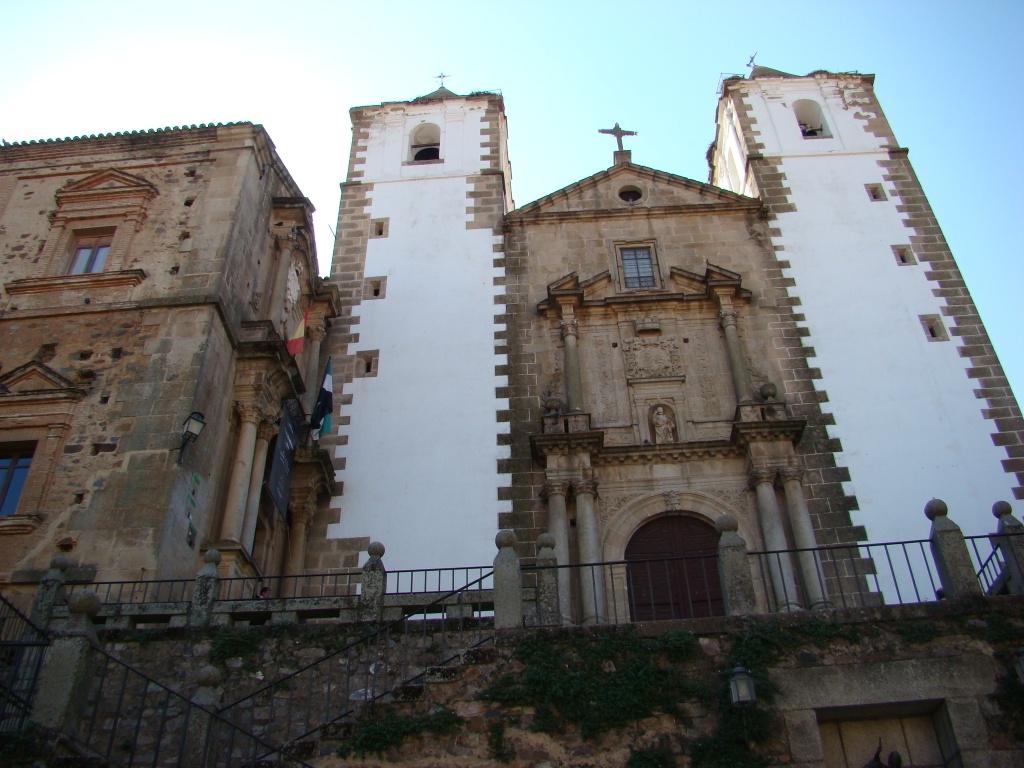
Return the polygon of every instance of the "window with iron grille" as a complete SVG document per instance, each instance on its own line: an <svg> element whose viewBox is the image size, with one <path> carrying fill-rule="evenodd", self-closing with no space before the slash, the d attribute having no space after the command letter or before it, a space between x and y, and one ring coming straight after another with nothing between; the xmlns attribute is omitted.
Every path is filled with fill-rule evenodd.
<svg viewBox="0 0 1024 768"><path fill-rule="evenodd" d="M15 446L0 446L0 518L15 514L18 502L28 474L34 450L34 444L22 444Z"/></svg>
<svg viewBox="0 0 1024 768"><path fill-rule="evenodd" d="M648 288L657 286L652 257L652 249L647 246L642 247L624 247L620 249L620 255L622 268L624 288Z"/></svg>

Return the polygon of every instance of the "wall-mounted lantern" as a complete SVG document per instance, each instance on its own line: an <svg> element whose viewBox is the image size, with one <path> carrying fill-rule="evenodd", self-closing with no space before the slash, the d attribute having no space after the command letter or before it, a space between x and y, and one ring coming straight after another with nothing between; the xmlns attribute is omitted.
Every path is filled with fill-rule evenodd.
<svg viewBox="0 0 1024 768"><path fill-rule="evenodd" d="M1011 665L1019 681L1024 685L1024 646L1016 650L1011 658Z"/></svg>
<svg viewBox="0 0 1024 768"><path fill-rule="evenodd" d="M756 703L756 693L755 680L744 667L738 666L733 669L730 679L730 698L732 706L741 707L749 706Z"/></svg>
<svg viewBox="0 0 1024 768"><path fill-rule="evenodd" d="M201 433L206 424L202 413L198 412L192 412L182 425L182 442L179 452L178 463L181 463L184 450L187 445L195 441Z"/></svg>

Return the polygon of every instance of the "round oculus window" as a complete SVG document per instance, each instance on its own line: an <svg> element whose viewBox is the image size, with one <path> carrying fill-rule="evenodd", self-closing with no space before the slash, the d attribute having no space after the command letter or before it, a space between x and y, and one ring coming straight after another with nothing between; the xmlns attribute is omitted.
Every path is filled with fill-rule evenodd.
<svg viewBox="0 0 1024 768"><path fill-rule="evenodd" d="M634 203L638 201L643 197L643 193L641 189L633 185L629 185L621 188L618 193L619 198L626 203Z"/></svg>

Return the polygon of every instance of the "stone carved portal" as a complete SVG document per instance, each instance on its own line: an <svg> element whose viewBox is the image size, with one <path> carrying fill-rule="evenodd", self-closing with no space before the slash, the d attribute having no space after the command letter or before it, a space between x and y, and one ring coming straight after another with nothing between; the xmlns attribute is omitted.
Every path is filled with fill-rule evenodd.
<svg viewBox="0 0 1024 768"><path fill-rule="evenodd" d="M625 550L628 572L628 586L630 613L633 621L662 620L725 615L717 563L718 534L713 526L699 519L685 515L668 515L655 518L641 526L631 538Z"/></svg>
<svg viewBox="0 0 1024 768"><path fill-rule="evenodd" d="M670 407L660 403L649 408L648 419L649 433L654 444L659 445L670 444L678 442L678 433L674 410Z"/></svg>
<svg viewBox="0 0 1024 768"><path fill-rule="evenodd" d="M623 340L622 345L625 363L627 379L651 379L681 377L683 373L678 344L676 337L670 336L640 337Z"/></svg>

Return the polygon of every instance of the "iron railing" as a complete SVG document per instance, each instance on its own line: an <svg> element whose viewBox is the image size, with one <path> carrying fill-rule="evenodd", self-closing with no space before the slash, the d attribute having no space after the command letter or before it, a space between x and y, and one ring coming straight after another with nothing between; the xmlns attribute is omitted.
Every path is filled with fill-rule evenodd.
<svg viewBox="0 0 1024 768"><path fill-rule="evenodd" d="M96 647L93 673L85 692L85 704L75 732L69 734L83 755L121 766L160 766L188 768L199 766L210 768L255 765L258 757L261 765L309 768L307 763L229 722L220 716Z"/></svg>
<svg viewBox="0 0 1024 768"><path fill-rule="evenodd" d="M1019 547L1024 540L1024 533L996 533L983 535L967 536L965 538L983 593L987 595L1007 594L1014 587L1018 589L1024 588L1024 584L1018 585L1011 584L1015 573L1020 575L1024 570L1024 562L1016 562L1014 543Z"/></svg>
<svg viewBox="0 0 1024 768"><path fill-rule="evenodd" d="M49 639L44 631L36 626L0 594L0 732L21 731L29 719L44 655Z"/></svg>
<svg viewBox="0 0 1024 768"><path fill-rule="evenodd" d="M260 599L262 589L267 588L267 598L310 597L333 597L356 596L360 593L361 570L340 572L308 574L289 576L260 577L256 576L221 579L220 586L219 599L232 600Z"/></svg>
<svg viewBox="0 0 1024 768"><path fill-rule="evenodd" d="M431 568L388 571L386 575L386 594L409 594L453 592L470 583L479 583L481 589L492 588L491 566Z"/></svg>
<svg viewBox="0 0 1024 768"><path fill-rule="evenodd" d="M176 579L172 580L79 582L70 582L65 586L66 594L69 598L73 593L86 590L95 591L102 604L113 605L186 602L191 600L195 583L195 579Z"/></svg>
<svg viewBox="0 0 1024 768"><path fill-rule="evenodd" d="M293 673L266 684L221 708L218 713L242 732L251 733L281 749L296 749L325 726L352 715L359 707L387 696L402 697L434 675L444 676L444 669L464 653L492 641L492 620L481 617L493 611L492 591L484 586L493 576L488 572L462 587L447 593L396 620L388 622L347 642Z"/></svg>

